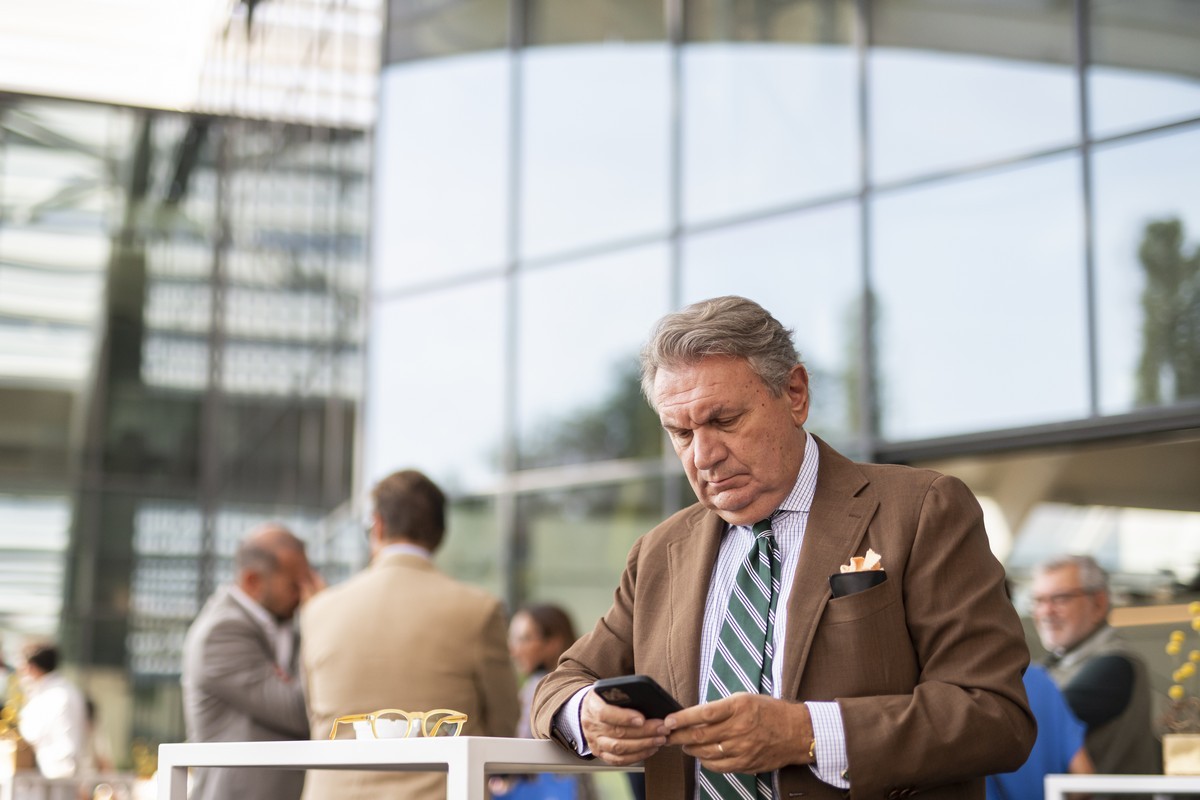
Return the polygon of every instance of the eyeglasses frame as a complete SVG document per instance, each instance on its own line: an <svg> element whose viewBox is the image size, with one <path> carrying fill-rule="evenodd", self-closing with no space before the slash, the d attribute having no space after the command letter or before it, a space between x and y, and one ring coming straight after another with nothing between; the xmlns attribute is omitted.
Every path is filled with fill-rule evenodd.
<svg viewBox="0 0 1200 800"><path fill-rule="evenodd" d="M417 729L422 737L431 738L436 736L443 724L450 723L458 723L458 728L451 736L459 736L468 721L468 714L451 709L440 708L422 712L410 712L399 709L382 709L372 712L341 716L335 719L331 731L330 740L336 739L339 725L344 724L351 725L355 722L369 721L373 737L379 739L384 737L380 737L375 727L376 720L382 716L391 714L403 717L407 723L407 729L404 737L386 737L387 738L412 738L413 722L420 721ZM436 721L431 732L427 730L429 718L438 714L446 715Z"/></svg>

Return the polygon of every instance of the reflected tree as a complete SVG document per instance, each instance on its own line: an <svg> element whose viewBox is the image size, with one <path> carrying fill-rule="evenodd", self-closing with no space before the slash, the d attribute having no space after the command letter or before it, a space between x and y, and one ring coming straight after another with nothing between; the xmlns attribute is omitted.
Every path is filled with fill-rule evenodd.
<svg viewBox="0 0 1200 800"><path fill-rule="evenodd" d="M609 394L591 406L575 410L568 417L552 420L522 445L521 468L556 466L621 458L654 458L660 454L662 430L658 419L641 394L639 360L635 355L623 360L616 369Z"/></svg>
<svg viewBox="0 0 1200 800"><path fill-rule="evenodd" d="M1188 253L1183 223L1177 218L1150 222L1146 226L1139 249L1139 258L1146 280L1142 296L1142 353L1138 369L1137 399L1138 405L1157 405L1200 396L1200 246L1193 246Z"/></svg>

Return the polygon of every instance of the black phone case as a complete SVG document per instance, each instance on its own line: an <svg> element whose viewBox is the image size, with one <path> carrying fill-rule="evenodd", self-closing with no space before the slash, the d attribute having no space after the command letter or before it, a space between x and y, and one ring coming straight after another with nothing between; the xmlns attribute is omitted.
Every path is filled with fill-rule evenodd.
<svg viewBox="0 0 1200 800"><path fill-rule="evenodd" d="M670 713L681 710L682 706L653 679L645 675L632 675L603 679L595 684L594 689L606 702L623 707L635 709L645 715L647 719L662 719Z"/></svg>

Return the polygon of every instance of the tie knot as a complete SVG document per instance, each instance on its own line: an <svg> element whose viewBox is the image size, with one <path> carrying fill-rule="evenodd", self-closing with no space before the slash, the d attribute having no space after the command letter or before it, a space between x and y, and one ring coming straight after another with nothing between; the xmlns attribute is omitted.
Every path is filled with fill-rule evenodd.
<svg viewBox="0 0 1200 800"><path fill-rule="evenodd" d="M769 517L758 522L753 525L752 530L756 538L772 534L772 519Z"/></svg>

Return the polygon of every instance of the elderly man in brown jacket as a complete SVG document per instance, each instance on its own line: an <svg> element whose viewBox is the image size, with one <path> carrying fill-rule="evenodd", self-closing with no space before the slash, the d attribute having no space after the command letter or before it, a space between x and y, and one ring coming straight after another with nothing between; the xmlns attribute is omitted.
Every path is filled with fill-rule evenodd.
<svg viewBox="0 0 1200 800"><path fill-rule="evenodd" d="M658 799L731 797L828 798L984 798L984 775L1013 770L1025 760L1036 734L1020 677L1030 658L1018 619L1003 590L1004 570L990 552L979 505L961 481L927 470L853 463L804 430L809 406L808 379L786 328L752 301L730 296L696 304L662 319L643 353L643 387L672 442L700 502L668 519L633 545L610 611L561 660L535 697L534 731L616 765L645 760L647 796ZM730 657L730 595L743 603L739 567L765 534L756 522L769 520L771 579L762 582L771 603L757 682L749 690L735 691L715 661ZM658 721L606 702L590 689L595 679L637 672L652 676L687 708ZM840 568L855 569L855 556L883 567L866 588L852 587ZM739 774L750 781L731 789Z"/></svg>

